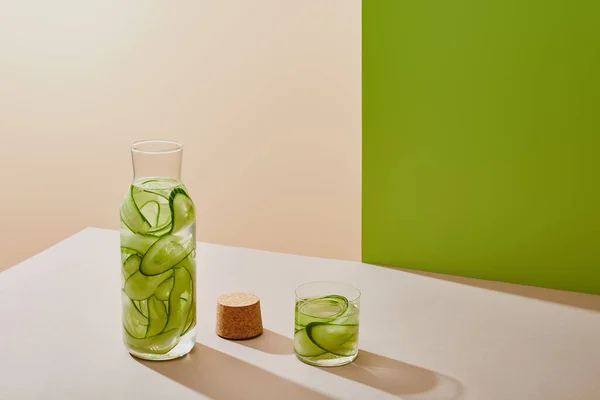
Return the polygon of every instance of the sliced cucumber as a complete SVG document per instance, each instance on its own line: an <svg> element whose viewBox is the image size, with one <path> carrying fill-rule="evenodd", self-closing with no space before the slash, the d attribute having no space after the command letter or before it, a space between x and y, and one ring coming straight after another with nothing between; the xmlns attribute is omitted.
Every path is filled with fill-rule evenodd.
<svg viewBox="0 0 600 400"><path fill-rule="evenodd" d="M173 286L173 279L174 278L170 277L159 285L155 292L155 297L159 300L163 301L167 301L169 298L169 296Z"/></svg>
<svg viewBox="0 0 600 400"><path fill-rule="evenodd" d="M136 254L138 253L134 250L122 247L121 248L121 259L122 265L132 254Z"/></svg>
<svg viewBox="0 0 600 400"><path fill-rule="evenodd" d="M170 205L167 199L165 202L159 202L159 211L158 215L157 224L147 231L148 235L161 236L170 232L171 228L172 219Z"/></svg>
<svg viewBox="0 0 600 400"><path fill-rule="evenodd" d="M326 351L339 356L349 356L355 354L357 350L358 334L358 325L337 325L325 323L313 322L307 325L306 330L307 337L317 346Z"/></svg>
<svg viewBox="0 0 600 400"><path fill-rule="evenodd" d="M195 326L196 318L196 303L194 297L192 299L192 303L188 313L183 334L187 333L189 330Z"/></svg>
<svg viewBox="0 0 600 400"><path fill-rule="evenodd" d="M140 256L136 254L132 254L127 258L123 264L122 271L124 278L126 279L138 271L141 260Z"/></svg>
<svg viewBox="0 0 600 400"><path fill-rule="evenodd" d="M128 347L132 350L140 353L161 354L167 353L177 345L180 338L178 330L174 329L154 336L150 336L145 338L139 338L133 337L126 329L125 332L124 339Z"/></svg>
<svg viewBox="0 0 600 400"><path fill-rule="evenodd" d="M305 326L313 322L330 322L343 315L348 310L348 301L345 297L336 295L330 295L324 297L308 299L298 302L296 306L296 323Z"/></svg>
<svg viewBox="0 0 600 400"><path fill-rule="evenodd" d="M196 270L196 265L195 261L191 255L190 255L180 262L176 267L181 267L186 269L190 275L192 279L192 280L195 284Z"/></svg>
<svg viewBox="0 0 600 400"><path fill-rule="evenodd" d="M193 294L191 291L192 286L191 277L186 269L182 268L174 268L174 283L169 300L169 316L167 324L164 329L167 331L172 329L176 329L180 332L183 332L192 303Z"/></svg>
<svg viewBox="0 0 600 400"><path fill-rule="evenodd" d="M195 221L195 214L193 202L187 194L182 188L176 188L171 193L169 200L170 207L173 221L172 226L171 233L175 233L192 225Z"/></svg>
<svg viewBox="0 0 600 400"><path fill-rule="evenodd" d="M192 238L184 239L178 236L169 235L162 237L150 247L143 257L140 266L140 272L149 276L160 274L172 268L186 258L190 254L193 249L195 244Z"/></svg>
<svg viewBox="0 0 600 400"><path fill-rule="evenodd" d="M164 304L159 300L154 297L150 297L148 300L149 322L147 336L153 336L158 334L162 332L165 327L167 323L168 316Z"/></svg>
<svg viewBox="0 0 600 400"><path fill-rule="evenodd" d="M294 349L297 354L302 356L309 357L318 356L326 353L326 351L313 343L308 336L305 329L302 329L295 332L294 339Z"/></svg>
<svg viewBox="0 0 600 400"><path fill-rule="evenodd" d="M148 318L148 305L146 300L139 301L137 300L133 300L133 302L138 311L147 318Z"/></svg>
<svg viewBox="0 0 600 400"><path fill-rule="evenodd" d="M151 228L157 226L159 220L160 206L157 201L152 200L147 202L140 208L140 212L149 223Z"/></svg>
<svg viewBox="0 0 600 400"><path fill-rule="evenodd" d="M160 285L173 274L173 270L168 270L158 275L148 276L143 274L139 271L133 274L125 281L124 290L128 297L134 300L144 300L152 296Z"/></svg>
<svg viewBox="0 0 600 400"><path fill-rule="evenodd" d="M149 313L148 304L147 300L142 300L138 302L139 304L139 309L144 316L149 317Z"/></svg>
<svg viewBox="0 0 600 400"><path fill-rule="evenodd" d="M133 252L143 256L154 243L156 243L159 238L153 236L143 235L121 235L121 252Z"/></svg>
<svg viewBox="0 0 600 400"><path fill-rule="evenodd" d="M359 311L357 306L353 303L349 303L348 309L346 311L343 315L330 322L331 324L340 325L355 325L359 323Z"/></svg>
<svg viewBox="0 0 600 400"><path fill-rule="evenodd" d="M149 222L140 211L134 199L134 194L135 186L132 185L123 202L121 209L121 221L134 233L146 233L151 226Z"/></svg>
<svg viewBox="0 0 600 400"><path fill-rule="evenodd" d="M146 336L148 325L148 319L140 312L131 299L130 299L122 292L122 301L123 311L122 315L124 328L127 333L134 338L142 338Z"/></svg>
<svg viewBox="0 0 600 400"><path fill-rule="evenodd" d="M159 237L169 233L171 230L171 226L170 219L167 224L163 225L159 225L156 229L150 230L148 232L149 235L151 235ZM167 212L169 212L170 214L170 212L167 208Z"/></svg>
<svg viewBox="0 0 600 400"><path fill-rule="evenodd" d="M141 301L135 300L133 300L133 302L135 306L140 313L146 317L148 317L148 308L147 301L145 300Z"/></svg>

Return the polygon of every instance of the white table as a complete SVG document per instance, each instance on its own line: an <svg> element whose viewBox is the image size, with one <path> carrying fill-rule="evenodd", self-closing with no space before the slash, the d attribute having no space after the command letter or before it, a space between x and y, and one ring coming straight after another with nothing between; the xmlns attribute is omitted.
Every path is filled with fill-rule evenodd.
<svg viewBox="0 0 600 400"><path fill-rule="evenodd" d="M227 399L378 399L399 398L415 400L510 400L541 399L600 400L600 313L593 309L568 306L391 269L358 263L289 255L216 245L198 244L198 343L189 357L169 362L143 362L130 357L121 343L119 236L116 231L89 228L0 274L0 399ZM343 280L358 285L362 291L360 355L352 366L322 370L299 362L292 353L294 287L303 282L323 279ZM250 291L261 297L265 333L257 339L243 342L226 341L214 335L215 301L220 294L234 291ZM584 299L592 305L600 296L589 296Z"/></svg>

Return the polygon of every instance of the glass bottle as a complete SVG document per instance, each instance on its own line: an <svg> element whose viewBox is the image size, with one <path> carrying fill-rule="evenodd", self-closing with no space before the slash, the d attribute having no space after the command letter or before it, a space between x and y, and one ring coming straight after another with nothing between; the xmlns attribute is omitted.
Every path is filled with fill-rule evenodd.
<svg viewBox="0 0 600 400"><path fill-rule="evenodd" d="M122 271L122 314L124 343L131 354L140 358L152 360L166 360L180 357L190 352L195 343L196 329L195 207L181 179L181 170L183 147L179 142L155 140L135 142L131 147L133 167L133 181L123 200L120 212L121 221L120 232Z"/></svg>

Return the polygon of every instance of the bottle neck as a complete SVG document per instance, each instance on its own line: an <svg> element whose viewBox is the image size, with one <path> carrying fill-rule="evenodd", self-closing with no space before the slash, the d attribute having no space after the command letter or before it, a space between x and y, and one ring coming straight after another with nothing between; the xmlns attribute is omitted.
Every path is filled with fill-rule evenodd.
<svg viewBox="0 0 600 400"><path fill-rule="evenodd" d="M168 141L144 141L134 143L131 147L133 170L133 182L149 178L160 178L181 181L181 172L183 149L180 143Z"/></svg>

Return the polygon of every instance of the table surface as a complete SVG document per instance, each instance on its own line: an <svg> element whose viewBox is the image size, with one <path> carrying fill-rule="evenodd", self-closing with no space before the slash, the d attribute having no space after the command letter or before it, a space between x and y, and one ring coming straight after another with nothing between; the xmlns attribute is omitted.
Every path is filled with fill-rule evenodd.
<svg viewBox="0 0 600 400"><path fill-rule="evenodd" d="M335 399L488 400L529 399L600 400L600 296L569 293L574 300L567 305L470 284L356 262L315 258L198 243L198 334L196 348L183 359L165 362L147 362L132 358L121 342L119 233L115 231L89 228L0 274L0 400L34 399ZM298 284L315 280L344 280L361 288L360 356L351 366L321 369L306 365L294 358L292 345L294 300L293 291ZM236 291L255 292L261 299L265 334L251 341L227 341L214 335L216 298L221 294Z"/></svg>

